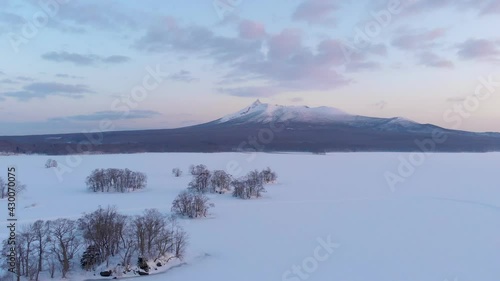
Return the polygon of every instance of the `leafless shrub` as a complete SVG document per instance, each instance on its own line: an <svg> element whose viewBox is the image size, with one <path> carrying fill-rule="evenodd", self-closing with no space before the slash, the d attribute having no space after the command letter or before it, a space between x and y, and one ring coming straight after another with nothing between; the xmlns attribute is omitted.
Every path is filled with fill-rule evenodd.
<svg viewBox="0 0 500 281"><path fill-rule="evenodd" d="M275 183L277 180L277 174L268 167L260 172L260 176L261 176L264 182L264 184Z"/></svg>
<svg viewBox="0 0 500 281"><path fill-rule="evenodd" d="M57 167L58 165L57 161L52 159L49 159L46 161L45 168L50 168Z"/></svg>
<svg viewBox="0 0 500 281"><path fill-rule="evenodd" d="M180 177L182 175L182 171L178 168L174 168L173 170L172 168L172 174L176 177Z"/></svg>
<svg viewBox="0 0 500 281"><path fill-rule="evenodd" d="M222 170L215 170L211 178L211 187L210 192L215 192L220 194L231 190L231 181L232 177L229 174Z"/></svg>
<svg viewBox="0 0 500 281"><path fill-rule="evenodd" d="M200 164L195 166L193 165L190 166L189 170L191 174L191 175L196 176L202 173L203 172L208 170L206 166L202 164Z"/></svg>

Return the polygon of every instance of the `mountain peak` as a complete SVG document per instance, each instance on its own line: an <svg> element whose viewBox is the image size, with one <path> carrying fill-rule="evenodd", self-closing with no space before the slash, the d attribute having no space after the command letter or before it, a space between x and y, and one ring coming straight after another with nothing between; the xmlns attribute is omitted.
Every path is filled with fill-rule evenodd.
<svg viewBox="0 0 500 281"><path fill-rule="evenodd" d="M261 99L257 99L251 106L252 107L254 107L262 104L263 103L259 100Z"/></svg>
<svg viewBox="0 0 500 281"><path fill-rule="evenodd" d="M343 111L332 107L324 107L326 106L312 108L305 106L294 106L272 105L257 100L249 106L233 114L228 115L218 120L218 123L232 122L243 123L262 123L279 122L292 121L306 123L318 123L331 122L351 116Z"/></svg>

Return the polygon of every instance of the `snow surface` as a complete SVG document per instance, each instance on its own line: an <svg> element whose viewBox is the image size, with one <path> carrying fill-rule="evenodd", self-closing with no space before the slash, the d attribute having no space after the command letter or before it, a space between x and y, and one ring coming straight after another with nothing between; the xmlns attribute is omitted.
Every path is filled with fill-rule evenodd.
<svg viewBox="0 0 500 281"><path fill-rule="evenodd" d="M407 181L392 192L384 178L385 171L396 172L402 158L409 158L410 154L388 153L338 153L323 155L293 154L253 154L230 153L211 154L189 153L182 154L166 153L162 154L99 155L82 156L82 162L59 182L53 170L44 168L48 156L12 156L0 158L0 169L5 171L8 165L17 165L19 180L26 184L29 190L18 199L18 212L19 224L39 219L76 218L83 212L92 212L99 205L116 205L121 212L132 215L141 213L145 208L157 208L167 213L175 196L186 187L191 178L187 172L188 165L202 163L213 169L225 169L228 164L241 166L243 174L252 169L261 169L269 166L279 174L278 184L268 185L264 198L253 200L239 200L226 195L210 195L215 205L209 218L180 221L191 236L186 260L161 275L141 277L141 280L160 281L212 280L218 281L300 280L363 281L499 281L500 276L500 194L499 153L477 154L435 154L427 156L426 160ZM92 169L109 167L133 169L147 173L149 181L147 189L138 193L116 194L95 194L87 191L84 184L86 177ZM294 266L310 260L319 244L318 240L329 238L340 245L326 260L318 262L317 267L305 278L283 279L283 274ZM1 239L7 235L5 229L6 200L0 200ZM173 167L180 167L185 175L177 179L170 174ZM69 156L51 157L64 164ZM74 274L68 279L78 281L84 279Z"/></svg>
<svg viewBox="0 0 500 281"><path fill-rule="evenodd" d="M352 116L338 109L331 107L318 107L312 108L305 106L291 106L273 105L265 103L261 103L259 99L251 105L243 109L236 113L228 115L218 120L218 123L223 123L236 120L239 121L258 123L293 121L307 122L311 123L318 122L326 122L337 121Z"/></svg>

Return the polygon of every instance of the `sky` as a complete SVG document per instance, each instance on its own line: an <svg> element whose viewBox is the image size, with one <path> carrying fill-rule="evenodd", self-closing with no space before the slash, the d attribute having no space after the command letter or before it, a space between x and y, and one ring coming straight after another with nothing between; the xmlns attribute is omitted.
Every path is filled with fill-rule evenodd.
<svg viewBox="0 0 500 281"><path fill-rule="evenodd" d="M69 0L1 0L0 5L0 135L17 135L179 127L211 121L241 109L258 99L267 103L286 105L332 106L352 114L379 117L404 117L420 123L430 123L449 128L473 131L500 131L500 34L500 0L273 0L214 0L192 1L154 0L129 1Z"/></svg>

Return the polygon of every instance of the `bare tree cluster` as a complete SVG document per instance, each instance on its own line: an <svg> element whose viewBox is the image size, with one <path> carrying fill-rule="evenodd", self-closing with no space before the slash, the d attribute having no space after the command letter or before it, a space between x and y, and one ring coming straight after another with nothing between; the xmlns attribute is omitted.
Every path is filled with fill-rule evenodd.
<svg viewBox="0 0 500 281"><path fill-rule="evenodd" d="M132 221L133 229L133 233L137 240L137 246L140 257L155 261L160 258L169 254L178 258L182 258L184 254L187 243L187 234L177 223L174 217L165 216L155 209L149 209L144 211L143 215L137 217Z"/></svg>
<svg viewBox="0 0 500 281"><path fill-rule="evenodd" d="M223 170L215 170L212 175L210 183L211 183L211 190L209 191L221 194L227 191L231 191L231 186L232 176Z"/></svg>
<svg viewBox="0 0 500 281"><path fill-rule="evenodd" d="M109 207L106 209L100 208L92 213L84 215L79 221L79 227L82 232L83 240L92 248L87 248L87 255L82 256L81 264L82 268L89 270L101 262L105 262L108 267L109 258L117 255L120 257L122 265L128 266L132 265L132 257L135 255L145 261L150 260L156 260L162 257L166 256L182 258L187 244L187 235L177 223L173 217L168 217L162 214L156 209L151 209L145 210L143 214L132 218L118 213L114 207Z"/></svg>
<svg viewBox="0 0 500 281"><path fill-rule="evenodd" d="M79 229L81 230L83 239L88 245L93 246L98 254L99 259L95 260L98 262L106 261L107 263L109 257L114 256L119 252L126 222L126 216L118 214L118 213L114 207L108 207L104 209L100 207L95 211L88 214L84 214L83 217L78 220Z"/></svg>
<svg viewBox="0 0 500 281"><path fill-rule="evenodd" d="M178 215L191 218L206 217L210 208L215 206L209 202L209 198L201 193L186 190L181 192L173 202L171 211Z"/></svg>
<svg viewBox="0 0 500 281"><path fill-rule="evenodd" d="M181 170L178 168L174 168L173 170L172 168L172 173L174 176L175 177L180 177L182 174L182 170Z"/></svg>
<svg viewBox="0 0 500 281"><path fill-rule="evenodd" d="M189 184L188 189L195 192L204 193L217 193L221 194L227 191L231 191L231 184L232 176L222 170L216 170L212 172L208 170L206 166L201 164L196 166L191 165L190 171L193 176L193 180Z"/></svg>
<svg viewBox="0 0 500 281"><path fill-rule="evenodd" d="M0 199L6 198L8 195L8 184L1 176L0 178ZM16 184L15 188L16 194L19 194L26 190L26 185L22 184L21 182L16 180Z"/></svg>
<svg viewBox="0 0 500 281"><path fill-rule="evenodd" d="M233 196L243 199L257 198L261 197L263 192L267 192L265 191L264 184L272 183L276 181L277 177L276 173L269 168L268 168L260 172L256 170L249 172L246 176L241 179L234 180L230 183L233 187Z"/></svg>
<svg viewBox="0 0 500 281"><path fill-rule="evenodd" d="M87 177L86 182L87 187L94 192L122 192L133 191L145 188L147 184L147 177L144 173L132 171L128 169L117 169L111 168L109 169L97 169L93 170L91 174Z"/></svg>
<svg viewBox="0 0 500 281"><path fill-rule="evenodd" d="M195 175L194 176L193 180L189 183L188 189L193 191L202 193L206 193L210 191L210 186L212 174L209 170L205 169L207 170L200 171L200 173Z"/></svg>
<svg viewBox="0 0 500 281"><path fill-rule="evenodd" d="M233 188L234 188L233 195L234 196L242 199L259 198L264 191L265 193L264 183L263 179L260 173L256 170L255 170L248 173L243 179L239 179L232 182Z"/></svg>
<svg viewBox="0 0 500 281"><path fill-rule="evenodd" d="M207 167L205 165L201 164L197 165L191 165L189 169L191 175L196 176L203 172L207 170Z"/></svg>
<svg viewBox="0 0 500 281"><path fill-rule="evenodd" d="M58 162L56 160L52 159L49 159L46 161L45 168L51 168L56 167L58 166Z"/></svg>
<svg viewBox="0 0 500 281"><path fill-rule="evenodd" d="M54 277L56 269L60 270L62 278L66 278L67 273L71 270L71 262L80 248L81 242L77 229L75 221L67 219L58 219L54 221L45 221L39 220L23 227L17 236L15 245L8 245L8 240L4 240L3 245L3 252L10 251L10 247L15 247L17 266L16 270L18 277L24 276L29 280L39 280L39 273L45 270L49 270L51 277Z"/></svg>
<svg viewBox="0 0 500 281"><path fill-rule="evenodd" d="M57 270L60 272L62 278L67 278L67 274L72 270L76 258L80 256L80 266L85 270L92 270L102 263L109 261L109 257L118 256L123 266L130 267L136 263L131 260L135 257L147 261L164 257L170 259L175 257L182 258L186 249L188 237L186 232L177 224L174 217L168 217L155 210L146 210L141 216L131 217L119 214L114 207L99 208L95 212L83 215L79 220L61 219L50 221L38 221L24 226L18 233L15 245L10 245L7 239L3 241L2 254L6 255L11 252L11 247L15 247L16 260L18 261L16 271L20 277L24 277L28 280L39 280L39 272L47 271L53 279ZM8 259L1 265L6 272L9 267Z"/></svg>

